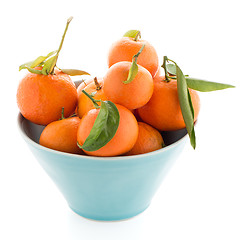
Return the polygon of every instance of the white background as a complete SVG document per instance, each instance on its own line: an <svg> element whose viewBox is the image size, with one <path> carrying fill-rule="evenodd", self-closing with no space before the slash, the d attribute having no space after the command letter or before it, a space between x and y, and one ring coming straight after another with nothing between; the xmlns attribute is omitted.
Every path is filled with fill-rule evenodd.
<svg viewBox="0 0 240 240"><path fill-rule="evenodd" d="M0 54L1 67L0 82L1 125L0 140L1 153L0 168L0 239L43 239L47 240L58 239L110 240L161 239L167 240L178 239L190 240L207 239L240 239L240 189L239 118L240 90L239 92L240 46L239 28L240 18L238 0L218 1L205 0L199 1L176 0L168 1L89 1L23 1L5 1L1 4L0 25L1 23ZM18 72L18 65L54 50L58 47L65 25L66 19L71 16L75 17L70 25L58 62L58 67L82 69L89 72L94 76L103 76L107 69L107 53L111 43L118 39L129 29L140 29L143 37L155 46L161 62L164 54L176 61L185 73L194 77L236 85L238 88L209 93L200 93L201 109L198 125L196 129L197 148L194 152L188 143L184 150L152 201L151 205L144 213L127 221L113 222L98 222L85 219L72 212L58 190L36 161L19 134L16 123L17 112L16 95L17 83L27 72Z"/></svg>

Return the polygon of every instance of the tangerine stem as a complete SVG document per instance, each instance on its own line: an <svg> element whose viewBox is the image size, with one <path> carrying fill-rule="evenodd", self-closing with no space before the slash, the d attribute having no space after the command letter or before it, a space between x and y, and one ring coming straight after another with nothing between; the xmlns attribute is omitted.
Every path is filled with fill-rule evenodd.
<svg viewBox="0 0 240 240"><path fill-rule="evenodd" d="M141 38L141 33L142 32L138 31L134 39L134 41L140 40L138 39Z"/></svg>
<svg viewBox="0 0 240 240"><path fill-rule="evenodd" d="M137 59L143 50L145 46L145 44L143 44L138 53L134 55L132 59L137 62Z"/></svg>
<svg viewBox="0 0 240 240"><path fill-rule="evenodd" d="M84 90L81 91L84 93L89 99L90 97L90 99L93 103L96 109L97 107L97 109L101 107L96 103L102 101L100 100L96 100L89 94Z"/></svg>
<svg viewBox="0 0 240 240"><path fill-rule="evenodd" d="M64 107L62 107L61 116L62 117L58 120L60 120L71 118L77 116L76 113L74 113L68 117L66 118L64 116Z"/></svg>
<svg viewBox="0 0 240 240"><path fill-rule="evenodd" d="M165 74L165 80L166 82L170 82L169 76L167 70L166 62L169 60L167 56L164 56L163 61L162 67L164 68Z"/></svg>
<svg viewBox="0 0 240 240"><path fill-rule="evenodd" d="M62 107L61 116L59 120L61 120L65 119L64 114L64 107Z"/></svg>
<svg viewBox="0 0 240 240"><path fill-rule="evenodd" d="M68 29L68 27L73 18L72 15L71 17L67 19L66 27L65 28L60 44L56 54L54 64L53 63L50 69L49 73L52 74L56 65L57 60L59 55L59 53L62 47L65 37L66 33Z"/></svg>
<svg viewBox="0 0 240 240"><path fill-rule="evenodd" d="M94 77L94 81L96 88L97 92L98 91L102 88L98 81L97 82L97 77Z"/></svg>
<svg viewBox="0 0 240 240"><path fill-rule="evenodd" d="M86 87L87 85L85 81L84 79L83 82L85 85Z"/></svg>

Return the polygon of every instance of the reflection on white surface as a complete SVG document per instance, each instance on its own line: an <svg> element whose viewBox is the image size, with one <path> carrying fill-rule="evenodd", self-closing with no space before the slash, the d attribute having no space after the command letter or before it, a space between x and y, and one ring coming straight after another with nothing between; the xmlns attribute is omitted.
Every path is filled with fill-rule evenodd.
<svg viewBox="0 0 240 240"><path fill-rule="evenodd" d="M95 239L102 240L111 240L136 239L140 239L144 228L145 216L144 212L128 220L107 222L108 221L96 221L87 219L80 216L73 212L69 211L67 215L68 233L68 238L74 240L82 239L87 240L91 240Z"/></svg>

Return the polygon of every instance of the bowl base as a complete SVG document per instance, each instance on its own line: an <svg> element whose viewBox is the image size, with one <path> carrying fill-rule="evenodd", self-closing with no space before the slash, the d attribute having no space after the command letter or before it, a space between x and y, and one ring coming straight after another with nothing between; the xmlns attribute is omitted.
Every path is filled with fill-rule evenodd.
<svg viewBox="0 0 240 240"><path fill-rule="evenodd" d="M100 221L107 221L105 222L112 221L121 221L128 220L142 213L148 208L150 204L148 204L145 208L140 210L140 211L132 213L132 214L117 216L96 216L90 215L80 212L77 210L76 210L70 206L69 206L72 211L78 215L89 220Z"/></svg>

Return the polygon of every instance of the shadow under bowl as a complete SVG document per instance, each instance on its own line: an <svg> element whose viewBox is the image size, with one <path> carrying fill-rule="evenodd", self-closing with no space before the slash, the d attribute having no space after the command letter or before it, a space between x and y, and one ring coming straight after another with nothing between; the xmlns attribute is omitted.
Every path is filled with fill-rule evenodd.
<svg viewBox="0 0 240 240"><path fill-rule="evenodd" d="M18 118L18 125L23 138L43 169L44 169L56 185L63 195L71 209L78 214L84 217L96 220L104 220L106 221L119 220L130 218L144 211L149 205L153 197L167 173L183 149L187 139L187 133L185 129L169 132L162 133L165 142L168 146L164 148L150 153L132 156L102 157L97 157L82 155L71 154L53 150L42 146L38 144L39 138L44 126L37 125L27 120L19 113Z"/></svg>

